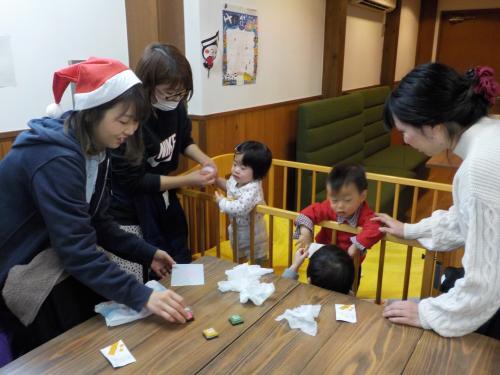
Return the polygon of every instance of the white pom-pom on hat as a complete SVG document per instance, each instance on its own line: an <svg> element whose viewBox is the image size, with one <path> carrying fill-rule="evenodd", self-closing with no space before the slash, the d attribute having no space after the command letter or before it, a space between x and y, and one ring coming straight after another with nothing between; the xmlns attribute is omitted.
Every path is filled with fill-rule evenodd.
<svg viewBox="0 0 500 375"><path fill-rule="evenodd" d="M55 118L59 118L61 117L63 113L63 109L62 108L59 104L55 103L50 103L46 108L46 114L48 117Z"/></svg>

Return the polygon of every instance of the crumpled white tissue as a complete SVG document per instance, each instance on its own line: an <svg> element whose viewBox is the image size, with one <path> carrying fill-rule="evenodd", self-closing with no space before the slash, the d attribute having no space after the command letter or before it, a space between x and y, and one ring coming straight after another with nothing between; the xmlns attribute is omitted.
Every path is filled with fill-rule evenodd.
<svg viewBox="0 0 500 375"><path fill-rule="evenodd" d="M321 305L302 305L293 309L288 309L281 315L274 320L279 321L285 319L287 320L291 329L299 329L305 333L312 336L316 336L317 332L317 323L314 319L318 317L321 309Z"/></svg>
<svg viewBox="0 0 500 375"><path fill-rule="evenodd" d="M245 303L251 300L256 305L261 305L268 297L274 293L275 287L273 283L262 283L259 281L260 277L266 274L272 273L274 269L268 268L263 268L258 265L249 265L245 263L234 267L234 268L225 272L227 276L228 280L218 282L218 289L222 292L233 291L240 292L240 302Z"/></svg>
<svg viewBox="0 0 500 375"><path fill-rule="evenodd" d="M95 306L95 312L101 314L105 318L106 324L109 327L120 325L144 318L152 314L149 310L145 307L139 312L122 304L112 301L109 301L103 302ZM161 284L153 279L144 285L158 292L164 291L167 289Z"/></svg>

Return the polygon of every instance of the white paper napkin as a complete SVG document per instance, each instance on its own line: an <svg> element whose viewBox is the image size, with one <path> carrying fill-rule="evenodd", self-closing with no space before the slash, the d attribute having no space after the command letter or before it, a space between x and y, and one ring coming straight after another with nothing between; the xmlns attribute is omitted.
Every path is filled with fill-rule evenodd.
<svg viewBox="0 0 500 375"><path fill-rule="evenodd" d="M307 334L312 336L316 336L317 332L317 323L315 320L319 315L321 309L321 305L302 305L293 309L288 309L281 315L274 320L279 321L285 319L287 320L291 329L299 329L303 332Z"/></svg>

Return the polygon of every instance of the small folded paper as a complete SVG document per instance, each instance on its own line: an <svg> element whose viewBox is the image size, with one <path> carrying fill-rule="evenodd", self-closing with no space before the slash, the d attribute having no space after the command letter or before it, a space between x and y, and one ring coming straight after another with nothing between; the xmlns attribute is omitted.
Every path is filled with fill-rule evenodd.
<svg viewBox="0 0 500 375"><path fill-rule="evenodd" d="M100 350L103 355L108 359L113 367L114 368L118 367L122 367L126 365L131 363L136 362L136 360L125 345L123 341L119 340L113 344Z"/></svg>
<svg viewBox="0 0 500 375"><path fill-rule="evenodd" d="M351 323L357 323L355 305L353 304L335 304L336 316L336 320L341 321L343 321Z"/></svg>

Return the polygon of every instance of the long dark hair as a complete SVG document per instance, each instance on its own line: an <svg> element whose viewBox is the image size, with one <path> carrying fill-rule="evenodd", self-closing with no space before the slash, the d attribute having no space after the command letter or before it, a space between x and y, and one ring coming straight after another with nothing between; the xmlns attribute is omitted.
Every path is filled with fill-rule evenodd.
<svg viewBox="0 0 500 375"><path fill-rule="evenodd" d="M452 68L446 65L438 63L429 63L418 66L403 78L396 89L392 92L385 102L384 115L385 124L389 128L395 127L394 116L402 122L417 128L444 124L451 138L460 134L488 113L490 107L494 101L493 97L498 87L493 77L493 69L485 67L472 68L464 75L460 75Z"/></svg>
<svg viewBox="0 0 500 375"><path fill-rule="evenodd" d="M85 155L94 155L104 151L95 140L94 131L105 115L106 111L119 104L123 104L125 113L132 105L134 109L134 119L140 124L147 119L150 109L150 103L146 98L140 83L130 88L121 95L110 101L94 108L72 112L65 122L65 130L72 133L80 144ZM127 138L126 143L126 151L124 157L133 164L138 164L142 161L144 148L140 127L133 135Z"/></svg>
<svg viewBox="0 0 500 375"><path fill-rule="evenodd" d="M193 84L192 71L189 63L185 56L174 46L160 43L152 43L146 47L136 67L135 72L143 84L144 89L149 100L153 96L156 86L162 84L166 84L173 87L181 87L187 91L186 100L189 100L193 94Z"/></svg>

